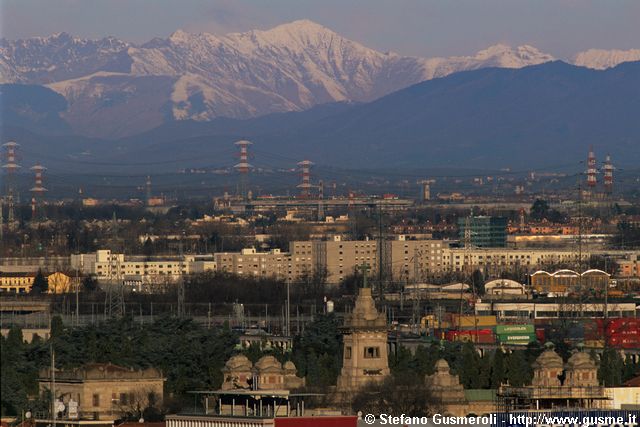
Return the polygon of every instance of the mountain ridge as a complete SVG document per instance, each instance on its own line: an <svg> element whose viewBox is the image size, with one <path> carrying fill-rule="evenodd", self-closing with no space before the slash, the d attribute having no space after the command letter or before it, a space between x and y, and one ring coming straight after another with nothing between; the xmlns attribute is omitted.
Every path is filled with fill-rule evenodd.
<svg viewBox="0 0 640 427"><path fill-rule="evenodd" d="M0 39L0 70L3 83L36 84L46 86L64 97L68 107L59 113L75 133L91 137L116 139L150 130L168 121L181 120L209 121L219 117L248 118L274 113L306 110L320 104L339 102L369 102L420 82L446 76L458 72L490 67L517 68L553 61L554 57L526 44L513 48L505 44L496 44L469 56L423 58L376 51L309 20L297 20L268 29L218 35L177 30L166 38L156 38L139 45L110 36L95 40L81 38L65 33L14 41ZM619 61L634 57L634 52L589 52L575 56L583 65L593 63L595 68L606 68Z"/></svg>
<svg viewBox="0 0 640 427"><path fill-rule="evenodd" d="M636 116L640 108L640 62L625 63L606 70L593 70L556 61L519 69L489 68L461 72L416 84L367 103L348 103L326 104L301 112L287 112L246 119L217 118L210 122L184 121L165 122L153 130L118 140L87 144L78 142L68 155L76 158L86 151L90 153L88 160L105 161L124 167L133 159L157 162L164 171L169 161L172 168L189 168L230 166L233 161L233 141L240 139L250 139L256 158L251 162L259 167L264 156L277 159L283 167L304 159L335 167L375 169L379 168L462 167L509 168L547 167L570 163L576 168L591 144L599 154L610 153L616 166L640 164L640 146L637 142L640 126ZM42 152L51 152L62 138L53 139L49 145L46 137L31 138Z"/></svg>

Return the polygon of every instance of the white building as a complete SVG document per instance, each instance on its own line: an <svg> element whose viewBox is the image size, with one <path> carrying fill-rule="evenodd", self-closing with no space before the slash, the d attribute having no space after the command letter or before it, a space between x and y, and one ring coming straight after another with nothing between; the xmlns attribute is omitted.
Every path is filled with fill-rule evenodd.
<svg viewBox="0 0 640 427"><path fill-rule="evenodd" d="M103 249L89 254L71 255L71 267L80 271L84 274L93 275L99 280L103 281L112 280L123 280L127 282L140 282L144 283L163 282L174 282L184 275L216 270L215 260L212 255L186 255L182 257L157 257L129 256L113 253L109 250Z"/></svg>

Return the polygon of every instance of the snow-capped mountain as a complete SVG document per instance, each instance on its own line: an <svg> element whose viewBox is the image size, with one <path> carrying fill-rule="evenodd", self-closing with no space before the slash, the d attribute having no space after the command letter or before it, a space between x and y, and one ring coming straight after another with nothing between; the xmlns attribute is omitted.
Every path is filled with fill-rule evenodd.
<svg viewBox="0 0 640 427"><path fill-rule="evenodd" d="M131 62L125 53L130 44L112 37L107 37L100 40L92 40L77 38L65 33L58 33L47 37L38 37L22 40L11 41L4 39L0 39L0 69L3 73L0 77L0 83L21 83L42 84L79 77L99 71L129 72Z"/></svg>
<svg viewBox="0 0 640 427"><path fill-rule="evenodd" d="M574 58L573 64L594 69L605 69L613 67L621 63L628 62L640 61L640 49L620 50L613 50L592 49L578 53Z"/></svg>
<svg viewBox="0 0 640 427"><path fill-rule="evenodd" d="M78 133L95 136L120 136L136 133L157 125L159 121L175 119L209 120L221 116L243 118L278 112L303 110L319 104L340 101L367 102L419 82L461 71L490 67L518 68L552 61L553 57L530 46L511 47L504 45L492 46L472 56L427 59L379 52L347 39L316 23L301 19L266 31L257 30L220 36L205 33L192 34L179 30L166 39L156 38L142 45L136 45L110 37L99 40L79 39L63 33L44 38L0 42L0 69L3 83L24 83L45 85L64 96L69 104L64 117ZM133 105L143 108L144 113L134 110Z"/></svg>

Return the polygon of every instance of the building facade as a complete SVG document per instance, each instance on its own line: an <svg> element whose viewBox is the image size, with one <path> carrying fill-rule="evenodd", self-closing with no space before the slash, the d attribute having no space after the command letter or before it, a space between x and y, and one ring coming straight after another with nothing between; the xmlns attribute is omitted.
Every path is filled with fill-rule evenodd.
<svg viewBox="0 0 640 427"><path fill-rule="evenodd" d="M161 404L163 397L163 386L165 380L159 370L151 368L140 370L135 370L110 364L90 364L79 368L67 370L56 370L54 387L56 399L60 400L68 407L77 405L78 411L78 418L88 418L96 420L111 420L116 419L133 410ZM52 389L51 372L49 368L40 371L39 387L41 395Z"/></svg>
<svg viewBox="0 0 640 427"><path fill-rule="evenodd" d="M470 246L475 247L487 248L494 247L506 247L507 239L507 219L502 217L478 216L473 216L465 218L458 218L459 235L460 241L469 241Z"/></svg>
<svg viewBox="0 0 640 427"><path fill-rule="evenodd" d="M172 282L180 279L183 275L208 271L216 271L214 256L206 255L191 255L171 257L160 257L126 256L122 254L113 253L109 250L104 249L88 254L71 255L71 266L84 274L93 275L100 281L118 280L148 283L163 282Z"/></svg>

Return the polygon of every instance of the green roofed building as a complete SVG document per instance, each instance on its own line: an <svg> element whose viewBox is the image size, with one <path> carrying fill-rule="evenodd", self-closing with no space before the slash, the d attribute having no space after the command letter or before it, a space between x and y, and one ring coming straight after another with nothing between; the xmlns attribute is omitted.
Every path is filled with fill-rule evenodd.
<svg viewBox="0 0 640 427"><path fill-rule="evenodd" d="M467 227L470 231L470 243L472 247L486 248L497 247L506 247L507 241L507 219L502 217L478 216L472 216L458 219L459 233L459 237L464 243Z"/></svg>

